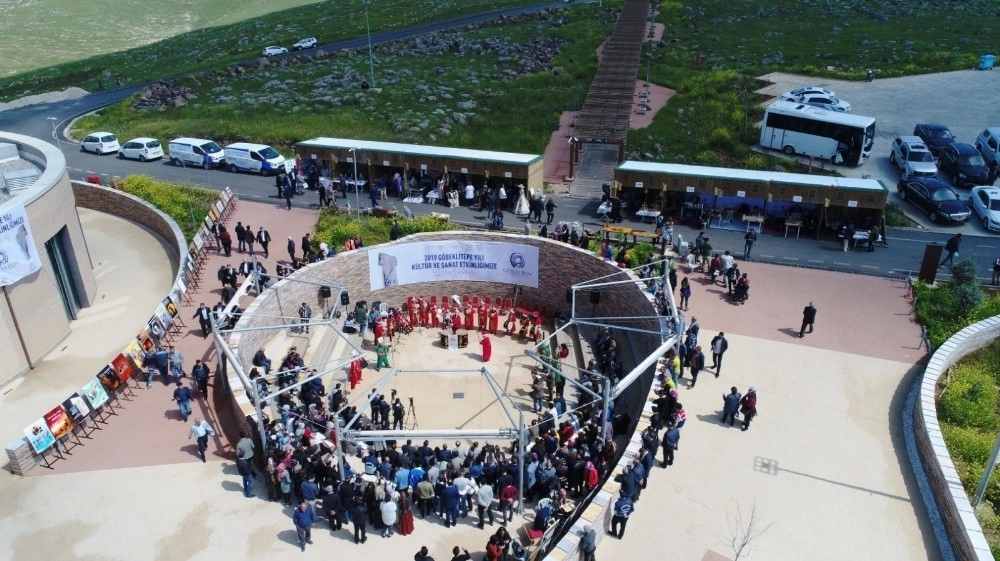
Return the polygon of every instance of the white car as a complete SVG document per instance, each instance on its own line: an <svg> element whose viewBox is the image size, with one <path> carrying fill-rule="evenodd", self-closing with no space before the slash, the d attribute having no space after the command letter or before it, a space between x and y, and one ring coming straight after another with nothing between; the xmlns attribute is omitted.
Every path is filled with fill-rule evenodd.
<svg viewBox="0 0 1000 561"><path fill-rule="evenodd" d="M288 51L286 48L278 46L267 46L263 51L263 55L267 57L279 55L287 53Z"/></svg>
<svg viewBox="0 0 1000 561"><path fill-rule="evenodd" d="M95 132L86 136L81 143L81 149L86 152L92 152L96 154L107 154L117 152L120 148L117 138L113 133L107 132Z"/></svg>
<svg viewBox="0 0 1000 561"><path fill-rule="evenodd" d="M160 141L154 138L140 137L131 140L125 143L118 152L119 159L137 159L142 162L163 158L164 154Z"/></svg>
<svg viewBox="0 0 1000 561"><path fill-rule="evenodd" d="M317 44L317 39L314 37L308 37L300 40L293 45L293 50L297 51L302 50L308 49L315 48Z"/></svg>
<svg viewBox="0 0 1000 561"><path fill-rule="evenodd" d="M974 214L980 218L984 227L990 231L1000 231L1000 188L992 186L976 186L971 189L971 194L969 202Z"/></svg>
<svg viewBox="0 0 1000 561"><path fill-rule="evenodd" d="M808 94L814 94L823 95L831 97L835 97L835 93L828 89L817 86L807 86L795 89L785 93L780 96L780 99L784 101L798 101L801 96Z"/></svg>
<svg viewBox="0 0 1000 561"><path fill-rule="evenodd" d="M799 103L822 108L836 112L847 113L851 113L851 105L847 102L830 95L812 93L801 95L796 101Z"/></svg>

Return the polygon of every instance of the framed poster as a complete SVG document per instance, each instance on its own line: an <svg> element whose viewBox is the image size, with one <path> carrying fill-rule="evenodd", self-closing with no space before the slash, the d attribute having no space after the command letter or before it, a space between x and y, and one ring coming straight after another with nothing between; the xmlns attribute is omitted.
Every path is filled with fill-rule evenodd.
<svg viewBox="0 0 1000 561"><path fill-rule="evenodd" d="M159 321L165 328L169 328L173 321L173 316L167 309L166 304L160 303L156 308L154 312Z"/></svg>
<svg viewBox="0 0 1000 561"><path fill-rule="evenodd" d="M224 205L222 201L220 200L216 200L214 204L214 207L219 215L223 214L224 209Z"/></svg>
<svg viewBox="0 0 1000 561"><path fill-rule="evenodd" d="M110 365L106 365L98 375L97 378L101 384L109 394L114 393L121 384L122 382L117 376L113 369Z"/></svg>
<svg viewBox="0 0 1000 561"><path fill-rule="evenodd" d="M204 220L204 226L210 231L215 222L211 216L206 215L205 219Z"/></svg>
<svg viewBox="0 0 1000 561"><path fill-rule="evenodd" d="M91 412L90 408L83 397L78 392L73 394L62 403L62 406L76 425L83 422Z"/></svg>
<svg viewBox="0 0 1000 561"><path fill-rule="evenodd" d="M124 353L122 353L113 359L111 365L118 378L123 382L128 382L137 372L137 368L130 356Z"/></svg>
<svg viewBox="0 0 1000 561"><path fill-rule="evenodd" d="M213 206L209 208L208 216L213 220L217 222L219 221L219 211L215 208L214 204Z"/></svg>
<svg viewBox="0 0 1000 561"><path fill-rule="evenodd" d="M138 340L132 340L126 347L124 351L127 354L131 357L134 363L138 368L142 368L144 365L146 355Z"/></svg>
<svg viewBox="0 0 1000 561"><path fill-rule="evenodd" d="M55 439L59 440L72 431L73 425L72 420L62 405L58 405L44 415L45 422Z"/></svg>
<svg viewBox="0 0 1000 561"><path fill-rule="evenodd" d="M40 418L31 425L24 429L24 433L35 452L41 454L54 444L55 438L48 426L44 418Z"/></svg>
<svg viewBox="0 0 1000 561"><path fill-rule="evenodd" d="M150 317L147 323L147 331L149 336L157 342L162 339L165 333L165 328L158 317L155 315Z"/></svg>
<svg viewBox="0 0 1000 561"><path fill-rule="evenodd" d="M91 410L97 410L107 402L110 397L99 379L95 377L82 387L83 396L86 398Z"/></svg>
<svg viewBox="0 0 1000 561"><path fill-rule="evenodd" d="M162 304L169 314L171 318L176 317L179 312L176 303L172 297L169 295L163 299Z"/></svg>
<svg viewBox="0 0 1000 561"><path fill-rule="evenodd" d="M184 294L187 292L187 288L183 278L178 278L176 282L176 286L180 294Z"/></svg>

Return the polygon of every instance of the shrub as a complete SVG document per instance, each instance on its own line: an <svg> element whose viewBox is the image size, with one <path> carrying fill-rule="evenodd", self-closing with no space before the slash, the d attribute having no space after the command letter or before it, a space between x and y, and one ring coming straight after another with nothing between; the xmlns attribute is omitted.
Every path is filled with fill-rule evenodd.
<svg viewBox="0 0 1000 561"><path fill-rule="evenodd" d="M325 242L334 248L340 248L348 238L360 236L364 245L374 245L390 241L390 233L394 219L398 221L402 236L423 232L456 230L461 228L451 223L429 216L420 216L411 220L404 217L393 218L366 216L359 222L356 215L339 214L325 209L321 211L314 230L314 239L316 243Z"/></svg>
<svg viewBox="0 0 1000 561"><path fill-rule="evenodd" d="M175 184L144 175L131 175L121 179L115 178L114 186L144 200L171 217L180 227L186 240L190 241L201 226L211 206L219 196L218 192L193 186L189 184Z"/></svg>
<svg viewBox="0 0 1000 561"><path fill-rule="evenodd" d="M966 428L993 429L1000 428L1000 418L997 414L997 400L1000 395L996 382L991 375L974 364L962 362L955 366L946 389L938 398L937 403L938 413L942 422L955 424Z"/></svg>
<svg viewBox="0 0 1000 561"><path fill-rule="evenodd" d="M985 433L972 428L943 423L941 427L948 447L949 453L953 459L957 459L970 464L984 465L988 459L995 441L995 434Z"/></svg>

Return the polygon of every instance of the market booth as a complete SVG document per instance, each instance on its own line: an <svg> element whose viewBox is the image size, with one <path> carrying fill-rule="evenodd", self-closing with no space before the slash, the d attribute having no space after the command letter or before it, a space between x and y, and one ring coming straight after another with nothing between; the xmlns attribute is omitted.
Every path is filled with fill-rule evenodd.
<svg viewBox="0 0 1000 561"><path fill-rule="evenodd" d="M643 217L660 213L676 222L704 228L718 228L747 231L751 227L759 232L765 227L786 235L810 232L817 236L825 229L836 231L843 225L853 223L858 229L881 223L889 191L880 181L874 180L750 170L632 161L626 161L615 169L615 195L623 200L628 212Z"/></svg>
<svg viewBox="0 0 1000 561"><path fill-rule="evenodd" d="M470 181L477 189L485 183L493 187L502 185L509 191L519 185L539 192L543 185L543 157L537 155L361 140L320 137L295 144L297 156L306 162L319 160L333 181L347 181L352 191L356 185L363 190L369 190L372 184L382 179L388 182L397 172L402 178L410 196L428 197L439 179L445 179L448 187L463 186Z"/></svg>

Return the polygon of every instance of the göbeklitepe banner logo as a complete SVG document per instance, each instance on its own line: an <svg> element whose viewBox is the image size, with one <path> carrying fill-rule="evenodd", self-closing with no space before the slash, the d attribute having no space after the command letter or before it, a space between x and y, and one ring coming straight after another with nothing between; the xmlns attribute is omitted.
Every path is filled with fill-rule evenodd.
<svg viewBox="0 0 1000 561"><path fill-rule="evenodd" d="M393 286L425 282L461 280L512 284L538 288L538 248L530 245L499 242L442 241L404 243L378 247L369 250L370 285L373 291Z"/></svg>
<svg viewBox="0 0 1000 561"><path fill-rule="evenodd" d="M41 265L28 222L24 206L20 203L0 215L0 286L7 286L15 283L23 278L36 272L40 269Z"/></svg>

